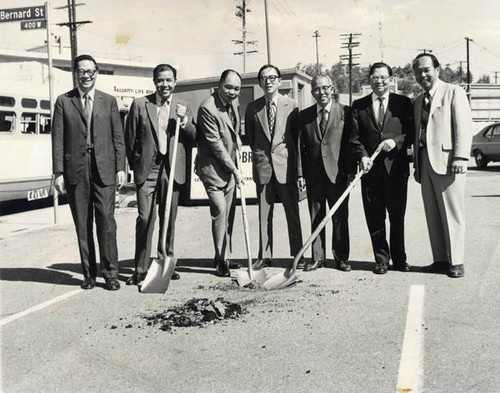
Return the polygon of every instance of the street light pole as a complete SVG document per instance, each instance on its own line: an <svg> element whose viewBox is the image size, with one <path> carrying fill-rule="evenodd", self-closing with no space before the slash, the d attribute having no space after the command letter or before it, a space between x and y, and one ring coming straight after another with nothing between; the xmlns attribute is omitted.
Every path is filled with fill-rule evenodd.
<svg viewBox="0 0 500 393"><path fill-rule="evenodd" d="M267 0L264 0L265 12L266 35L267 45L267 60L268 64L271 64L271 52L270 39L269 26L268 7Z"/></svg>

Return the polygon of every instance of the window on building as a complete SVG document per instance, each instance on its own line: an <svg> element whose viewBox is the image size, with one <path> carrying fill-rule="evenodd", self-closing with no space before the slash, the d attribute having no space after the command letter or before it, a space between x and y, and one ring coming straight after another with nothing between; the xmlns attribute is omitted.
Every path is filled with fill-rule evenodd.
<svg viewBox="0 0 500 393"><path fill-rule="evenodd" d="M15 106L15 103L16 101L14 97L6 96L0 96L0 106L13 107Z"/></svg>
<svg viewBox="0 0 500 393"><path fill-rule="evenodd" d="M14 131L15 125L15 114L14 112L4 111L0 111L0 132L10 132Z"/></svg>
<svg viewBox="0 0 500 393"><path fill-rule="evenodd" d="M36 134L37 132L37 114L35 113L30 113L24 112L21 116L20 121L21 133L28 134Z"/></svg>
<svg viewBox="0 0 500 393"><path fill-rule="evenodd" d="M21 103L22 107L25 108L31 108L29 109L37 108L37 100L35 99L26 98L22 98Z"/></svg>

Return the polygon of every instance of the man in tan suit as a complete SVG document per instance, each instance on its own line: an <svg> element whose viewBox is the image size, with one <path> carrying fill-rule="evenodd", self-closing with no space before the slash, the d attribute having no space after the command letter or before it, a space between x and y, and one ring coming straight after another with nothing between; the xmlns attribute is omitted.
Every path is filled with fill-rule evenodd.
<svg viewBox="0 0 500 393"><path fill-rule="evenodd" d="M465 214L465 193L467 162L470 153L472 134L472 117L470 107L464 90L459 86L446 83L439 79L440 64L434 55L425 53L418 55L412 63L416 79L425 92L417 97L413 102L416 134L414 147L415 161L415 179L420 183L434 262L424 268L426 272L446 272L450 278L464 277Z"/></svg>

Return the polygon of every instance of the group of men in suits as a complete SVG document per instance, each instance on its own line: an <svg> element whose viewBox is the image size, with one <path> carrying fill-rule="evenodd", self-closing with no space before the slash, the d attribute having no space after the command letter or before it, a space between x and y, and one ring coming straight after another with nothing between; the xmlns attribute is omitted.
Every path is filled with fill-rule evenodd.
<svg viewBox="0 0 500 393"><path fill-rule="evenodd" d="M275 65L266 64L258 71L258 81L264 95L246 106L244 135L252 151L253 179L256 183L259 215L259 253L253 269L271 266L273 254L273 215L275 196L280 196L286 215L290 255L295 257L303 245L298 200L299 191L306 187L312 232L326 215L327 205L332 206L346 190L355 175L357 161L362 172L362 199L375 259L374 274L386 274L391 258L395 270L410 271L405 250L404 223L410 160L409 150L413 144L416 179L421 186L434 263L422 269L431 272L445 272L451 277L462 277L465 236L464 202L466 163L470 150L472 125L470 108L463 89L439 80L439 62L431 53L418 55L413 63L416 79L425 91L414 100L389 92L393 70L385 63L374 63L368 72L372 94L353 102L352 109L333 100L335 88L331 78L320 73L311 80L311 91L316 103L300 112L295 101L279 93L281 73ZM96 284L97 269L93 231L94 209L102 273L108 290L119 290L114 202L115 188L125 183L125 155L134 174L138 205L135 242L135 272L127 281L128 285L141 285L151 264L152 235L158 207L160 218L160 231L167 230L166 254L174 257L174 237L179 193L186 181L186 151L196 144L198 148L195 169L206 190L210 206L216 275L224 277L240 265L229 261L226 250L230 249L237 190L243 183L238 157L241 146L241 122L237 99L241 90L241 77L234 69L222 72L217 90L201 103L195 120L190 104L174 97L178 71L169 64L160 64L153 71L156 93L133 100L124 134L115 98L93 88L99 69L92 56L83 55L75 58L74 67L79 87L57 98L53 122L53 167L56 191L62 192L66 189L76 229L84 278L82 289L92 289ZM332 252L337 268L350 272L349 254L348 197L332 218ZM312 271L326 265L325 230L313 241L311 261L301 258L297 267ZM175 128L180 128L174 178L169 180ZM167 184L174 181L169 223L164 222ZM385 220L388 213L391 237L387 242ZM369 159L379 147L383 150L376 160ZM180 276L174 271L172 279Z"/></svg>

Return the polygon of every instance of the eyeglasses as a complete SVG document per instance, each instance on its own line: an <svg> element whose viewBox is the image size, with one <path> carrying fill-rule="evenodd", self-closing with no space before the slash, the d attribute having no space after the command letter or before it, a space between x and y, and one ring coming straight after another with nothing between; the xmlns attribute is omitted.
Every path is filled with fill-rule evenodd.
<svg viewBox="0 0 500 393"><path fill-rule="evenodd" d="M272 83L274 83L279 77L276 75L272 75L265 77L261 77L260 80L262 83L266 83L268 81Z"/></svg>
<svg viewBox="0 0 500 393"><path fill-rule="evenodd" d="M312 92L316 94L322 92L328 92L331 87L332 89L332 86L330 85L326 86L319 86L312 89Z"/></svg>
<svg viewBox="0 0 500 393"><path fill-rule="evenodd" d="M375 82L379 81L384 82L391 78L391 76L379 76L371 75L370 78L371 81Z"/></svg>
<svg viewBox="0 0 500 393"><path fill-rule="evenodd" d="M81 69L77 70L77 73L80 78L86 74L90 77L92 77L96 74L97 70L96 69L92 69L86 70Z"/></svg>

